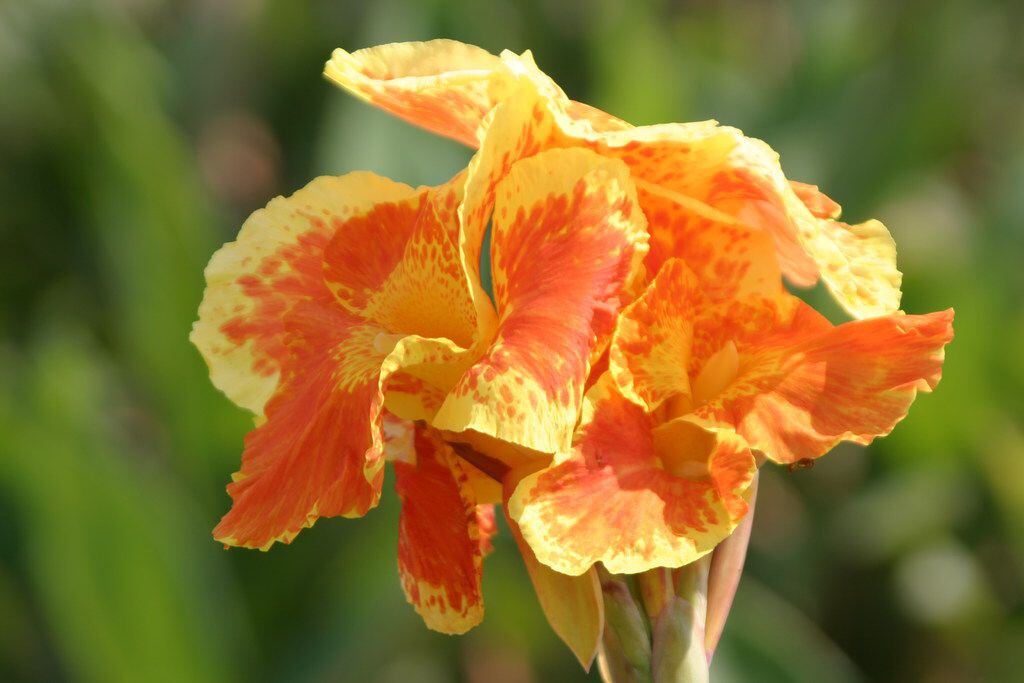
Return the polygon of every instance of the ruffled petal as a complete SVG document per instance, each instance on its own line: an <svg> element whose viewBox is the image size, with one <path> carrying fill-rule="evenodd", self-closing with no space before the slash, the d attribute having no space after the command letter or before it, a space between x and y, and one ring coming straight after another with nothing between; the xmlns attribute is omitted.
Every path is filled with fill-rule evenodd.
<svg viewBox="0 0 1024 683"><path fill-rule="evenodd" d="M478 144L477 130L482 120L504 92L506 77L499 58L478 47L451 40L438 39L425 42L392 43L352 52L336 49L324 68L326 77L359 98L417 126L474 147Z"/></svg>
<svg viewBox="0 0 1024 683"><path fill-rule="evenodd" d="M409 601L431 629L450 634L465 633L483 619L483 601L481 588L483 547L487 540L481 534L476 502L461 463L444 441L430 429L418 428L416 436L416 460L415 464L395 462L396 487L402 506L399 524L398 566L403 588Z"/></svg>
<svg viewBox="0 0 1024 683"><path fill-rule="evenodd" d="M495 301L499 319L495 337L485 352L456 385L432 424L449 431L473 430L544 453L568 448L577 418L589 364L610 331L646 249L646 230L625 165L581 149L550 150L515 164L497 187L493 221L492 256Z"/></svg>
<svg viewBox="0 0 1024 683"><path fill-rule="evenodd" d="M389 356L383 371L388 375L387 407L401 418L417 420L430 419L442 405L444 397L473 361L469 350L479 337L477 311L458 245L459 230L456 212L464 176L460 175L438 188L421 188L402 201L378 204L373 210L341 225L323 252L323 278L341 306L386 331L373 342Z"/></svg>
<svg viewBox="0 0 1024 683"><path fill-rule="evenodd" d="M625 309L619 319L610 352L610 369L620 390L626 397L649 410L654 410L670 397L690 397L690 375L731 337L715 334L703 326L695 340L693 320L707 313L714 305L712 301L732 301L730 306L719 306L723 331L732 334L736 323L755 327L748 334L755 334L765 322L751 310L751 302L778 317L793 309L795 302L782 287L771 241L763 232L728 223L722 223L666 209L648 210L653 247L646 261L648 271L658 273L639 299ZM659 201L647 196L649 202Z"/></svg>
<svg viewBox="0 0 1024 683"><path fill-rule="evenodd" d="M887 228L880 221L872 220L854 225L828 219L818 219L818 231L804 241L810 253L816 257L821 268L821 277L839 303L855 318L865 318L890 314L900 309L902 275L896 266L896 246Z"/></svg>
<svg viewBox="0 0 1024 683"><path fill-rule="evenodd" d="M374 350L372 339L381 332L339 308L306 301L295 305L285 319L286 338L292 355L283 373L280 387L266 405L266 420L246 437L241 469L228 488L234 504L214 530L214 537L227 545L267 549L276 541L288 543L301 529L312 525L318 517L362 515L379 501L382 474L379 470L368 478L364 472L366 452L383 450L382 417L382 395L379 388L380 370L384 356Z"/></svg>
<svg viewBox="0 0 1024 683"><path fill-rule="evenodd" d="M876 220L858 226L850 226L825 218L817 218L813 212L838 213L838 204L821 206L824 195L816 196L809 209L782 172L777 153L762 141L739 136L725 168L712 179L708 202L753 226L762 228L779 237L795 235L795 243L814 265L815 277L805 278L812 273L788 269L783 261L784 272L797 285L813 284L818 274L840 305L857 319L890 314L899 309L901 276L896 267L896 250L888 230ZM780 245L780 260L785 253ZM808 193L800 190L805 200Z"/></svg>
<svg viewBox="0 0 1024 683"><path fill-rule="evenodd" d="M476 313L458 247L457 207L461 196L462 175L439 187L414 189L366 173L317 180L289 199L277 199L247 222L238 240L215 256L208 271L209 287L193 337L210 362L214 379L250 374L262 381L260 392L274 391L261 424L247 439L242 469L229 489L235 504L214 532L226 544L265 548L277 540L287 541L319 516L360 515L376 502L384 456L382 417L385 399L398 418L421 419L434 415L447 391L472 362L468 348L476 337ZM252 382L225 386L257 409ZM403 444L392 439L388 449L393 458L402 456Z"/></svg>
<svg viewBox="0 0 1024 683"><path fill-rule="evenodd" d="M816 218L837 219L841 214L841 206L822 192L816 185L790 180L790 187L801 201Z"/></svg>
<svg viewBox="0 0 1024 683"><path fill-rule="evenodd" d="M588 393L586 410L573 452L558 455L554 466L523 478L508 503L509 512L539 560L559 572L578 576L599 561L612 573L637 573L656 567L679 567L700 558L729 534L746 512L744 493L757 467L743 439L728 430L708 432L681 421L669 427L673 432L666 436L656 431L654 418L620 395L607 375Z"/></svg>
<svg viewBox="0 0 1024 683"><path fill-rule="evenodd" d="M896 315L833 326L803 303L790 324L740 350L740 369L735 379L718 396L694 410L693 419L705 425L731 425L755 448L777 463L790 463L823 455L841 440L864 444L889 433L906 414L919 391L931 392L941 377L945 346L952 338L952 310L923 315Z"/></svg>
<svg viewBox="0 0 1024 683"><path fill-rule="evenodd" d="M323 250L340 225L369 213L382 204L407 201L418 194L412 188L369 173L358 172L339 177L319 177L288 198L279 197L254 214L243 225L236 240L219 249L206 268L207 289L190 337L209 365L212 382L235 403L259 415L278 384L282 368L289 355L285 342L284 320L291 308L307 300L330 306L331 294L323 282L322 265Z"/></svg>

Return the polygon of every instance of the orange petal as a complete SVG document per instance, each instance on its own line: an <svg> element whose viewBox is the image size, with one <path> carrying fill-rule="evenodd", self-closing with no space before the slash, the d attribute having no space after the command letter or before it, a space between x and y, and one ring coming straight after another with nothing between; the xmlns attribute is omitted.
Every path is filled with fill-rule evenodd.
<svg viewBox="0 0 1024 683"><path fill-rule="evenodd" d="M893 313L899 309L901 277L896 267L896 251L891 237L882 223L872 221L857 227L814 216L812 211L826 211L832 208L814 206L809 209L782 172L776 153L762 141L740 136L725 168L712 179L708 203L728 212L750 225L764 229L776 236L784 271L796 285L813 284L816 277L804 278L812 272L787 267L786 250L796 246L809 260L839 304L856 318L865 318Z"/></svg>
<svg viewBox="0 0 1024 683"><path fill-rule="evenodd" d="M540 561L559 572L578 576L599 561L612 573L637 573L656 567L679 567L701 557L729 534L747 510L743 495L755 470L754 460L742 439L730 431L705 432L692 425L671 424L668 436L656 432L654 418L616 392L613 382L606 376L589 392L583 421L573 452L558 455L554 466L523 478L508 504L509 512Z"/></svg>
<svg viewBox="0 0 1024 683"><path fill-rule="evenodd" d="M499 318L496 336L482 358L463 376L432 423L450 432L470 429L543 453L568 448L577 418L590 360L610 333L615 318L646 249L646 230L625 165L581 149L550 150L515 164L497 187L492 240L494 295Z"/></svg>
<svg viewBox="0 0 1024 683"><path fill-rule="evenodd" d="M399 524L398 566L403 588L409 601L431 629L450 634L465 633L483 619L483 601L481 589L483 544L478 517L478 509L461 464L448 445L432 430L419 428L416 435L416 464L395 462L396 487L402 506Z"/></svg>
<svg viewBox="0 0 1024 683"><path fill-rule="evenodd" d="M782 272L794 283L804 286L813 284L818 278L818 266L801 243L801 227L778 202L772 186L750 169L749 150L754 148L760 155L763 144L745 137L738 130L708 122L643 127L606 136L607 153L618 155L629 165L642 191L659 198L658 205L649 209L645 200L645 211L667 210L668 215L677 212L727 225L743 225L763 231L772 237ZM793 199L803 212L800 217L813 224L814 219L790 191Z"/></svg>
<svg viewBox="0 0 1024 683"><path fill-rule="evenodd" d="M403 419L430 419L442 404L445 396L472 361L468 351L478 337L477 312L459 250L456 209L461 193L462 175L437 188L422 188L401 202L381 203L371 211L339 225L323 254L323 277L343 307L388 332L374 342L390 355L385 370L388 375L387 407Z"/></svg>
<svg viewBox="0 0 1024 683"><path fill-rule="evenodd" d="M289 354L284 341L284 318L293 307L303 301L330 302L331 296L322 279L322 252L339 225L373 211L381 203L408 201L417 192L407 186L369 173L359 172L340 177L319 177L290 197L275 199L244 222L236 241L226 245L215 254L206 269L207 288L190 338L208 363L213 383L237 404L259 415L277 386L283 365Z"/></svg>
<svg viewBox="0 0 1024 683"><path fill-rule="evenodd" d="M610 371L620 391L633 402L652 411L670 399L670 414L677 415L687 412L694 402L701 402L708 393L715 393L733 377L718 378L724 368L715 367L715 359L725 361L720 352L731 344L747 344L764 337L793 315L797 301L785 292L776 276L765 279L759 276L757 268L730 265L721 269L723 276L717 279L710 275L710 282L698 277L681 258L672 258L664 263L657 275L640 298L624 310L619 319L610 350ZM756 244L762 250L771 248L765 235L749 231L735 233L730 227L725 235L737 234L736 246L720 250L726 260L735 257L736 264L757 251ZM685 243L697 253L702 253L698 238ZM713 297L708 292L734 294L732 298Z"/></svg>
<svg viewBox="0 0 1024 683"><path fill-rule="evenodd" d="M401 419L424 419L438 410L445 394L472 361L467 348L475 340L476 314L458 247L457 205L461 196L462 175L437 188L414 189L368 174L354 174L340 178L320 178L289 199L277 199L247 222L237 242L220 250L208 270L209 287L192 337L208 359L215 381L252 408L263 410L262 392L273 391L265 421L248 438L241 471L229 490L236 503L214 533L227 544L266 548L276 540L288 540L320 516L362 514L377 501L384 448L381 419L385 399ZM392 457L403 458L403 445L392 438L388 449Z"/></svg>
<svg viewBox="0 0 1024 683"><path fill-rule="evenodd" d="M924 315L896 315L833 326L803 303L791 323L740 349L740 372L733 382L708 404L695 408L694 418L703 424L732 425L750 444L778 463L790 463L824 454L842 439L864 444L889 433L906 414L918 391L931 391L940 379L945 346L952 338L952 310Z"/></svg>
<svg viewBox="0 0 1024 683"><path fill-rule="evenodd" d="M609 368L622 394L651 412L672 396L691 397L691 380L706 361L738 332L737 326L749 328L739 335L744 339L792 309L794 301L781 285L771 243L764 233L735 225L717 223L679 213L657 211L649 214L659 228L652 227L652 240L671 234L671 246L661 239L655 259L649 255L645 265L657 267L657 275L640 297L620 314L611 348ZM693 319L713 315L721 324L717 331L704 325L695 339ZM774 315L767 318L758 308ZM712 303L728 301L728 305Z"/></svg>
<svg viewBox="0 0 1024 683"><path fill-rule="evenodd" d="M797 196L813 215L818 218L835 219L841 215L841 206L822 192L816 185L789 180L790 186Z"/></svg>
<svg viewBox="0 0 1024 683"><path fill-rule="evenodd" d="M478 145L477 130L483 118L502 94L506 76L499 58L477 47L451 40L438 39L425 42L392 43L352 52L336 49L324 68L326 77L359 98L413 124L473 147Z"/></svg>
<svg viewBox="0 0 1024 683"><path fill-rule="evenodd" d="M548 111L546 101L531 80L519 80L516 84L512 95L495 107L485 124L487 132L478 151L468 165L464 196L459 209L462 231L460 244L466 269L474 286L473 296L477 306L478 317L482 319L493 310L490 301L481 284L480 265L484 238L494 206L498 184L506 177L513 164L546 148L555 129L555 125Z"/></svg>
<svg viewBox="0 0 1024 683"><path fill-rule="evenodd" d="M228 545L267 549L276 541L289 542L302 528L310 526L321 516L361 516L380 499L381 471L369 479L364 475L365 453L382 450L381 415L383 397L378 386L382 355L374 352L372 338L380 332L338 308L307 301L294 305L285 322L292 355L283 373L280 387L266 405L266 420L246 437L241 469L228 487L234 505L213 531L216 539Z"/></svg>
<svg viewBox="0 0 1024 683"><path fill-rule="evenodd" d="M776 153L762 141L743 136L740 131L708 122L630 128L599 133L561 127L562 144L584 144L603 155L619 158L629 165L648 217L660 209L668 216L675 212L725 225L738 224L761 230L772 237L782 272L797 286L812 286L820 276L841 305L854 316L863 318L897 311L900 297L900 276L895 264L896 252L888 232L877 220L855 227L816 217L812 211L835 216L839 207L819 193L810 199L810 186L791 184L784 176ZM652 219L652 244L658 245L658 221ZM651 203L650 196L660 197L656 205ZM811 209L800 199L809 198ZM674 205L674 209L666 211L666 203Z"/></svg>

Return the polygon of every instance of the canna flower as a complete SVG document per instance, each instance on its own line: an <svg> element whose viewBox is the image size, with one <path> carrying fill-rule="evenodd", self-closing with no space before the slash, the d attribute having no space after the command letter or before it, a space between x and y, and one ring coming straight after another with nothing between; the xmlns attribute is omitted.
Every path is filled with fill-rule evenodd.
<svg viewBox="0 0 1024 683"><path fill-rule="evenodd" d="M840 207L813 186L786 180L776 155L766 144L713 121L635 127L615 117L569 99L553 81L537 68L529 52L519 56L507 51L498 57L476 47L448 40L423 42L390 44L349 53L337 49L324 71L328 78L368 102L424 128L480 149L470 167L464 213L466 246L471 249L480 242L491 197L486 193L492 177L500 177L514 160L554 147L586 147L605 157L620 159L628 165L651 233L650 274L678 248L678 227L681 222L709 222L750 227L771 235L783 274L797 286L809 286L821 279L841 305L856 318L889 314L899 309L901 275L895 266L895 246L885 226L876 220L852 226L837 220Z"/></svg>
<svg viewBox="0 0 1024 683"><path fill-rule="evenodd" d="M940 379L945 345L952 339L952 311L921 315L897 314L834 326L782 287L768 241L762 232L727 230L714 239L732 244L711 261L695 257L704 251L696 243L690 259L670 258L640 297L622 312L610 346L609 370L588 393L584 419L572 450L557 454L552 465L523 479L508 503L509 512L541 561L564 573L579 574L598 561L614 573L634 573L689 564L702 557L732 532L747 511L745 496L756 469L754 453L775 463L790 464L820 457L842 440L865 444L888 433L905 416L918 391L931 391Z"/></svg>
<svg viewBox="0 0 1024 683"><path fill-rule="evenodd" d="M482 619L481 570L501 486L459 454L467 452L457 441L480 439L516 445L506 450L509 467L522 452L554 452L570 444L591 359L607 344L618 309L646 251L646 230L624 164L582 149L558 149L515 163L488 189L495 198L492 224L494 303L482 292L477 265L468 268L458 214L466 176L462 173L440 187L413 188L367 173L318 178L290 197L276 199L246 220L237 239L215 254L206 270L207 288L191 338L209 364L212 382L234 402L256 414L256 428L246 437L241 469L228 487L234 505L214 530L214 537L228 546L267 549L276 542L288 542L322 516L360 517L379 502L385 462L393 461L402 509L399 527L398 564L405 595L431 628L448 633L464 632Z"/></svg>

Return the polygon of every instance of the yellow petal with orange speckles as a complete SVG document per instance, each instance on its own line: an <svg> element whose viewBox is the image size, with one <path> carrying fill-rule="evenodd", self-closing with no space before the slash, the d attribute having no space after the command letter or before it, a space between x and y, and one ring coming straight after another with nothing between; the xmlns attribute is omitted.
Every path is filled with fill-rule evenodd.
<svg viewBox="0 0 1024 683"><path fill-rule="evenodd" d="M473 147L478 145L477 130L482 119L504 94L506 74L499 58L478 47L451 40L439 39L425 42L392 43L364 49L350 53L337 48L325 67L325 75L335 83L363 100L413 124Z"/></svg>
<svg viewBox="0 0 1024 683"><path fill-rule="evenodd" d="M252 386L273 394L266 406L266 419L248 437L241 471L228 489L235 503L214 532L225 544L264 548L279 540L287 541L320 516L359 516L377 502L386 439L382 419L385 402L403 419L423 419L436 413L446 393L472 361L468 347L477 339L476 312L459 252L456 209L461 197L462 175L437 188L413 189L366 173L336 178L320 178L288 199L277 199L247 222L237 241L218 252L208 270L209 287L193 337L226 392L258 411L265 407ZM398 458L403 446L393 441L389 451ZM255 377L233 385L222 378Z"/></svg>
<svg viewBox="0 0 1024 683"><path fill-rule="evenodd" d="M551 150L514 164L495 189L492 247L494 293L498 319L495 339L461 379L432 423L439 428L452 431L472 430L537 451L551 452L568 447L576 421L591 357L611 331L617 313L646 250L646 228L624 165L581 149Z"/></svg>
<svg viewBox="0 0 1024 683"><path fill-rule="evenodd" d="M659 428L653 416L622 396L607 375L588 393L583 420L572 452L558 454L554 465L522 479L508 503L509 512L539 560L561 573L579 575L599 561L612 573L637 573L656 567L677 567L692 562L708 552L732 531L746 512L745 492L756 470L754 459L742 438L729 430L705 431L690 423L670 423ZM659 430L672 429L672 433L664 436Z"/></svg>
<svg viewBox="0 0 1024 683"><path fill-rule="evenodd" d="M829 219L818 219L818 231L805 241L812 253L818 255L822 279L837 300L856 318L865 318L892 313L900 309L902 275L896 266L896 246L887 228L876 219L853 225Z"/></svg>
<svg viewBox="0 0 1024 683"><path fill-rule="evenodd" d="M778 156L765 142L740 136L725 169L713 179L709 203L727 210L749 224L771 230L778 236L795 230L796 244L814 264L815 269L838 303L854 317L865 318L893 313L899 309L901 276L896 267L896 250L888 230L876 220L854 227L813 214L828 211L838 214L839 206L832 202L830 207L817 196L809 209L805 202L808 193L801 189L799 194L785 177L779 164ZM797 284L806 284L799 275L792 280Z"/></svg>
<svg viewBox="0 0 1024 683"><path fill-rule="evenodd" d="M219 249L206 268L207 289L190 337L209 365L212 382L235 403L259 415L278 384L282 366L289 354L284 342L284 318L300 301L330 302L331 294L323 282L322 252L340 224L371 212L379 205L406 202L417 196L417 190L370 173L359 172L340 177L320 177L288 198L277 198L255 213L243 225L236 240Z"/></svg>
<svg viewBox="0 0 1024 683"><path fill-rule="evenodd" d="M691 374L694 365L707 359L709 337L706 330L694 341L693 312L708 310L711 299L740 301L753 296L780 314L792 307L792 300L782 288L770 238L762 232L736 225L719 223L684 214L656 211L648 214L651 220L652 251L646 260L647 269L658 274L645 292L620 315L610 353L609 369L625 397L652 411L672 396L685 401L691 397ZM730 329L726 321L737 316L735 308L731 315L722 315L723 329Z"/></svg>
<svg viewBox="0 0 1024 683"><path fill-rule="evenodd" d="M480 513L461 462L435 431L420 427L415 435L416 463L395 462L396 487L402 506L399 522L398 566L403 588L409 601L431 629L445 633L464 633L483 619L483 600L481 586L483 553L489 537L481 536Z"/></svg>

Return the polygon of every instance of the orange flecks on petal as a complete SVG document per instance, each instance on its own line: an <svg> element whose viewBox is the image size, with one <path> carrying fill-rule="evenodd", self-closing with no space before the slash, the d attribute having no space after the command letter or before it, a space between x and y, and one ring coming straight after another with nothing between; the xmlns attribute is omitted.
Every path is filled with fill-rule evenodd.
<svg viewBox="0 0 1024 683"><path fill-rule="evenodd" d="M434 421L436 427L453 431L474 430L543 453L568 448L579 409L590 360L610 333L628 285L637 270L646 248L646 230L625 165L581 149L547 151L514 165L498 187L493 220L492 255L495 300L499 318L496 337L483 356L459 382Z"/></svg>
<svg viewBox="0 0 1024 683"><path fill-rule="evenodd" d="M740 370L735 381L715 399L694 411L694 418L701 423L733 426L749 443L777 463L791 463L823 455L842 439L864 444L889 433L906 414L919 391L931 391L940 380L945 346L952 338L952 310L924 315L897 315L833 326L803 303L790 324L773 332L761 341L740 347Z"/></svg>
<svg viewBox="0 0 1024 683"><path fill-rule="evenodd" d="M216 539L228 545L267 549L276 541L288 542L303 528L311 525L320 516L360 516L377 503L381 484L380 471L368 479L364 472L365 454L383 449L381 405L383 400L378 385L382 355L375 354L369 341L379 332L340 309L308 301L297 304L286 318L286 341L294 354L283 375L279 389L266 405L266 420L246 437L241 470L228 487L234 505L213 531Z"/></svg>
<svg viewBox="0 0 1024 683"><path fill-rule="evenodd" d="M704 290L714 297L727 298L741 296L751 292L782 293L781 275L773 241L765 232L745 226L723 214L704 215L681 206L655 186L643 183L638 186L641 204L648 219L651 249L644 263L650 276L655 276L667 259L680 258L697 275Z"/></svg>
<svg viewBox="0 0 1024 683"><path fill-rule="evenodd" d="M213 383L237 404L261 415L265 403L274 391L289 352L285 344L284 321L288 312L301 302L312 301L328 306L331 296L322 279L322 254L339 224L372 211L377 204L404 200L414 192L410 187L368 173L354 173L342 177L320 177L290 197L276 199L245 221L236 241L226 245L213 256L206 270L207 288L190 338L208 362Z"/></svg>
<svg viewBox="0 0 1024 683"><path fill-rule="evenodd" d="M523 478L509 502L509 512L540 561L557 571L578 576L600 560L611 573L637 573L656 567L677 567L691 562L705 554L730 533L747 510L743 495L757 467L743 440L731 431L705 432L690 424L690 429L705 436L681 440L656 438L654 418L620 395L607 375L588 393L585 417L572 452L559 455L554 466Z"/></svg>
<svg viewBox="0 0 1024 683"><path fill-rule="evenodd" d="M392 43L349 53L337 48L325 67L325 76L361 99L415 125L474 147L478 144L477 130L482 119L502 95L507 77L499 58L477 47L450 40L439 39L425 42Z"/></svg>
<svg viewBox="0 0 1024 683"><path fill-rule="evenodd" d="M622 312L610 350L610 370L620 390L628 398L651 411L672 397L670 412L675 416L703 399L710 387L720 385L722 372L711 372L708 366L728 348L742 348L763 338L793 317L798 301L784 291L777 279L758 285L759 278L743 278L723 287L722 281L707 282L696 275L682 259L674 258L664 262L657 276L639 299ZM709 292L729 291L737 295L729 299L713 296Z"/></svg>
<svg viewBox="0 0 1024 683"><path fill-rule="evenodd" d="M841 214L841 206L826 195L815 185L789 180L790 186L797 196L813 215L818 218L837 219Z"/></svg>
<svg viewBox="0 0 1024 683"><path fill-rule="evenodd" d="M458 246L459 229L456 212L465 175L459 174L443 185L433 188L421 188L400 201L376 204L371 211L336 225L334 235L323 251L323 277L342 305L351 311L380 325L394 334L416 334L426 337L447 338L463 346L471 345L476 328L474 307Z"/></svg>
<svg viewBox="0 0 1024 683"><path fill-rule="evenodd" d="M828 219L816 217L813 213L836 212L829 205L821 206L827 198L816 198L809 209L801 196L784 176L776 153L760 140L740 137L729 159L729 170L720 173L713 179L710 203L731 213L751 225L767 230L776 236L784 271L796 285L812 284L816 277L805 278L806 273L795 267L787 268L785 243L792 243L804 253L840 305L856 318L864 318L892 313L899 309L901 277L896 267L896 250L889 233L881 223L872 220L860 226L850 226Z"/></svg>
<svg viewBox="0 0 1024 683"><path fill-rule="evenodd" d="M445 396L471 362L468 350L477 336L476 312L458 246L457 208L463 175L438 188L422 188L401 201L377 204L372 211L338 224L333 238L323 252L323 278L341 306L384 330L374 341L375 348L389 355L385 370L389 377L386 406L400 417L408 419L430 419L441 406Z"/></svg>
<svg viewBox="0 0 1024 683"><path fill-rule="evenodd" d="M695 311L706 309L709 305L706 297L692 273L680 259L672 259L666 263L641 297L624 309L618 320L609 354L609 369L620 392L627 398L648 411L653 411L673 396L687 401L691 392L689 370L694 340L694 329L691 319Z"/></svg>
<svg viewBox="0 0 1024 683"><path fill-rule="evenodd" d="M458 247L457 207L461 196L462 175L439 187L416 189L361 172L341 178L320 178L290 198L276 200L248 220L237 241L218 252L207 271L208 288L192 338L208 360L215 382L239 403L266 415L247 440L242 469L229 489L235 504L214 532L226 544L265 548L277 540L288 540L320 516L361 515L377 501L385 443L381 422L385 401L399 419L425 419L433 415L472 359L467 348L475 341L475 311ZM388 458L411 461L411 450L397 434L387 441Z"/></svg>
<svg viewBox="0 0 1024 683"><path fill-rule="evenodd" d="M396 487L402 506L399 527L398 565L403 588L409 601L431 629L446 633L464 633L480 622L483 616L481 585L483 548L487 542L480 530L480 514L460 462L445 442L433 431L421 427L416 434L416 464L395 463Z"/></svg>
<svg viewBox="0 0 1024 683"><path fill-rule="evenodd" d="M896 246L887 228L877 220L851 225L838 221L822 219L818 221L818 230L806 243L814 245L812 252L817 255L821 268L822 279L836 298L854 317L863 318L892 313L900 308L902 275L896 266Z"/></svg>

